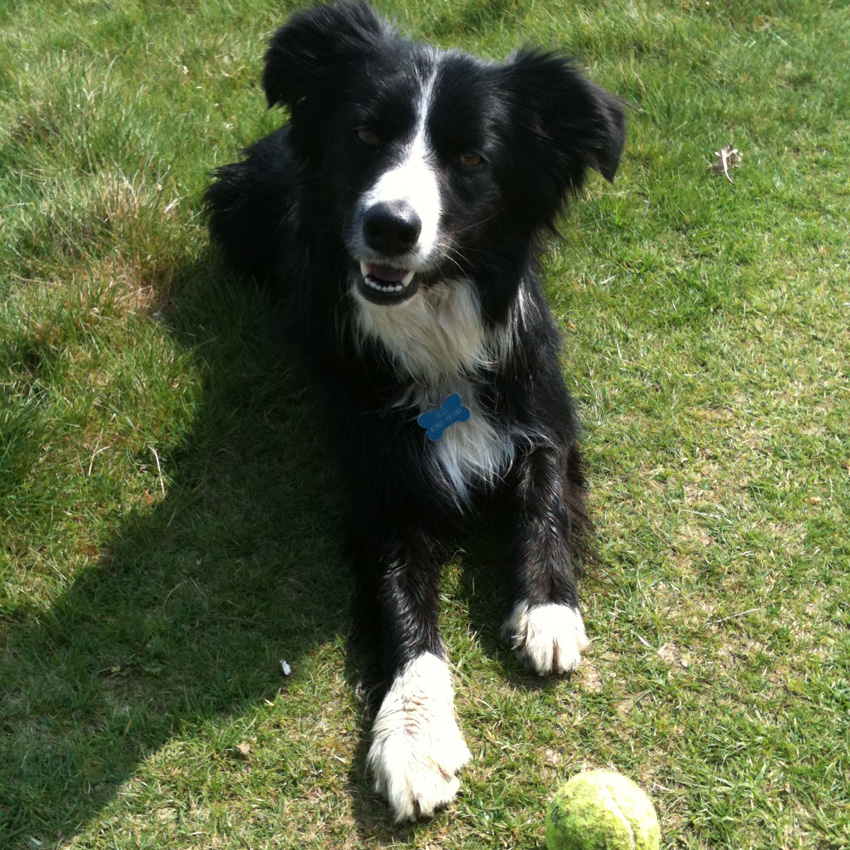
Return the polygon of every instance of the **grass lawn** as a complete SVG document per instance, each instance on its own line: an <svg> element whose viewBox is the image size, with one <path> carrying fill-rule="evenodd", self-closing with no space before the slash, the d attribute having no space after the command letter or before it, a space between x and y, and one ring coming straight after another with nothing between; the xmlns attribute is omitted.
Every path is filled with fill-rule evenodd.
<svg viewBox="0 0 850 850"><path fill-rule="evenodd" d="M582 586L591 646L576 676L546 683L524 672L497 641L504 601L486 566L499 552L485 533L456 555L445 574L442 626L455 668L459 719L474 757L451 810L421 824L396 827L365 778L364 719L346 653L348 578L338 545L336 487L314 424L312 400L281 354L262 294L226 279L210 254L199 207L210 170L282 120L266 107L258 82L266 39L294 4L262 0L0 0L0 848L541 848L544 806L555 785L584 767L610 767L634 777L655 799L666 848L848 848L850 837L850 6L846 0L418 0L378 3L410 33L498 59L527 42L562 47L633 106L625 160L614 188L595 176L546 256L546 289L565 334L564 370L582 411L601 559ZM733 143L744 155L730 182L709 168L715 150ZM292 679L280 678L280 658L292 665Z"/></svg>

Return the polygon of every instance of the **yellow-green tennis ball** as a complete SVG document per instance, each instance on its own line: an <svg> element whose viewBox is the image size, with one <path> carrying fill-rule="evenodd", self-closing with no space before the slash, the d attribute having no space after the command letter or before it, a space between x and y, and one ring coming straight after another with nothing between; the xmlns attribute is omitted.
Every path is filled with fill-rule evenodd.
<svg viewBox="0 0 850 850"><path fill-rule="evenodd" d="M548 850L658 850L660 843L660 827L653 805L645 793L631 780L615 772L599 770L580 773L572 778L558 791L550 802L546 820L546 837Z"/></svg>

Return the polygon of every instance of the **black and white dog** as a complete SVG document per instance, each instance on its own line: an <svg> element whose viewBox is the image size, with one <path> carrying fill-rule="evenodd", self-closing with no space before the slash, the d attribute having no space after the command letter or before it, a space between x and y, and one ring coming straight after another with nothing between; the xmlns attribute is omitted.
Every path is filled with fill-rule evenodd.
<svg viewBox="0 0 850 850"><path fill-rule="evenodd" d="M289 107L289 123L248 149L244 161L221 168L206 196L212 236L230 267L268 281L279 298L288 339L302 358L320 394L343 483L348 490L347 542L356 571L355 620L382 696L367 757L378 787L388 798L398 821L428 815L455 796L458 772L471 756L455 719L451 675L438 629L439 578L451 534L497 494L511 505L513 532L511 606L504 629L520 657L541 675L575 670L587 638L578 606L576 575L587 525L575 413L559 368L559 331L544 301L535 269L541 239L591 167L613 180L626 134L621 101L584 79L570 62L552 52L522 51L501 65L404 39L363 2L321 7L297 14L272 37L262 82L269 104Z"/></svg>

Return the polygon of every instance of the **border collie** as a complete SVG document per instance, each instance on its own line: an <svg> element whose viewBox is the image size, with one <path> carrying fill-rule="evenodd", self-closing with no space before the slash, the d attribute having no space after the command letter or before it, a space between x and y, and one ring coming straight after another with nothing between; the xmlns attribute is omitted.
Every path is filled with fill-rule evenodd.
<svg viewBox="0 0 850 850"><path fill-rule="evenodd" d="M541 676L573 671L587 642L575 586L588 529L576 414L559 366L559 331L544 301L535 266L542 239L591 167L613 181L626 134L622 101L582 77L570 62L558 54L525 49L500 64L406 40L361 1L301 11L272 36L262 81L269 105L289 108L289 123L247 149L243 161L220 168L205 197L212 237L230 268L268 282L279 300L287 339L301 356L319 394L348 502L344 531L355 570L354 623L380 698L367 760L378 790L387 797L397 821L426 816L455 797L459 785L456 774L471 756L455 717L450 666L438 629L439 574L453 533L497 495L511 510L510 605L504 629L508 641L523 660Z"/></svg>

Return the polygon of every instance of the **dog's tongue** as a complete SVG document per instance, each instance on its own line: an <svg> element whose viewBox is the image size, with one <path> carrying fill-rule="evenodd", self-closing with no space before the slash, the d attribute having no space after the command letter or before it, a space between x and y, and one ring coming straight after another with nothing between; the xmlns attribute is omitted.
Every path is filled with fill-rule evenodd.
<svg viewBox="0 0 850 850"><path fill-rule="evenodd" d="M407 271L383 265L376 265L368 264L368 274L377 279L390 283L395 283L402 282L408 273Z"/></svg>

